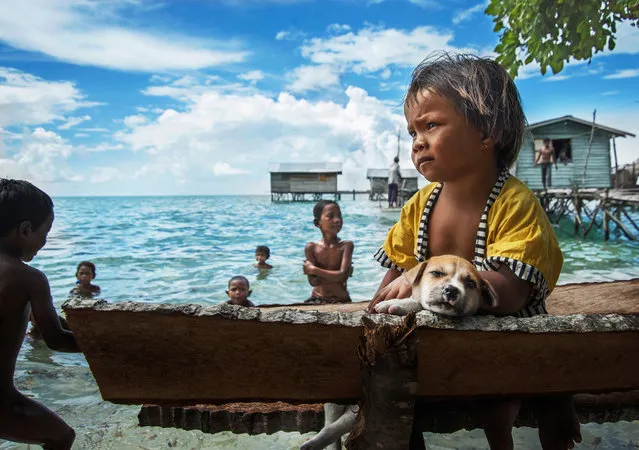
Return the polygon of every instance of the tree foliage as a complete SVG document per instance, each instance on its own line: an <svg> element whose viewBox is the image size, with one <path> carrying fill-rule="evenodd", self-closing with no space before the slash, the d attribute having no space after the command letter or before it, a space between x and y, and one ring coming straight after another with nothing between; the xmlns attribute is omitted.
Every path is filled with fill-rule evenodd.
<svg viewBox="0 0 639 450"><path fill-rule="evenodd" d="M639 0L492 0L484 13L493 16L494 32L501 32L500 40L495 50L498 54L497 60L509 71L512 76L516 76L520 67L535 62L540 65L541 73L545 74L548 67L556 74L562 70L565 64L571 57L577 60L591 60L593 53L614 49L618 22L628 21L634 26L639 26Z"/></svg>

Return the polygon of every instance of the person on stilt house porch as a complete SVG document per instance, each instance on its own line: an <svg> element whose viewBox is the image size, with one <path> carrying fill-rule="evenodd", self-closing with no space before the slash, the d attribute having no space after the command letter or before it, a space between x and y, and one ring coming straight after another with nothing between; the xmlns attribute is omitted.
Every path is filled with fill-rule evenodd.
<svg viewBox="0 0 639 450"><path fill-rule="evenodd" d="M399 157L395 157L393 163L390 167L389 171L388 184L388 196L389 208L396 207L398 206L398 191L399 185L401 181L401 175L399 165Z"/></svg>
<svg viewBox="0 0 639 450"><path fill-rule="evenodd" d="M553 146L550 139L547 138L543 140L543 146L537 153L535 159L534 166L541 165L541 172L543 188L546 189L552 187L551 176L552 164L554 164L556 169L558 168Z"/></svg>

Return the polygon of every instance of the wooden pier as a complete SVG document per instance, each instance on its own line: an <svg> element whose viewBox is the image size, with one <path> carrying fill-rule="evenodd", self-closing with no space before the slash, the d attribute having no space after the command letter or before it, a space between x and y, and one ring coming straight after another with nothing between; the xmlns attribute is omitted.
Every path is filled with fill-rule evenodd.
<svg viewBox="0 0 639 450"><path fill-rule="evenodd" d="M595 228L602 229L605 240L609 240L612 229L616 228L623 235L628 239L633 241L639 238L639 224L631 216L629 211L639 209L639 188L627 189L560 189L534 190L552 223L557 224L564 218L568 216L574 223L574 235L580 234L585 237Z"/></svg>

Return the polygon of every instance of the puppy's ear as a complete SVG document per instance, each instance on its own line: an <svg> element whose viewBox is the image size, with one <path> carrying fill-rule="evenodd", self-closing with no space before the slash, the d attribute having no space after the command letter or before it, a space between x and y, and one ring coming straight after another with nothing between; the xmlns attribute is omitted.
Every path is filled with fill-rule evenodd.
<svg viewBox="0 0 639 450"><path fill-rule="evenodd" d="M405 275L410 284L414 285L420 282L426 267L429 261L424 261L414 268L408 271Z"/></svg>
<svg viewBox="0 0 639 450"><path fill-rule="evenodd" d="M481 278L480 288L480 292L482 296L482 302L484 306L493 307L498 306L499 302L497 293L489 282Z"/></svg>

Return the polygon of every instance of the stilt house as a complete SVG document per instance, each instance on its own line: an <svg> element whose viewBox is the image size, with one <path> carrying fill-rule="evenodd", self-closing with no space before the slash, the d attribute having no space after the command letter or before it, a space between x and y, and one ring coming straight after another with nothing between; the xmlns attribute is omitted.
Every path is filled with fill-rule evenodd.
<svg viewBox="0 0 639 450"><path fill-rule="evenodd" d="M271 201L316 201L322 199L325 194L333 196L336 200L340 199L337 184L337 176L342 173L342 163L324 162L322 163L272 163L269 168L271 183Z"/></svg>
<svg viewBox="0 0 639 450"><path fill-rule="evenodd" d="M615 138L620 137L635 137L634 134L595 123L594 130L591 122L568 115L561 117L531 124L514 169L516 176L524 182L532 189L542 189L541 168L534 165L536 155L543 144L543 140L547 138L551 140L553 145L558 168L552 167L552 188L571 188L574 184L581 188L611 188L611 145L614 152ZM592 132L592 140L589 151L589 143Z"/></svg>

